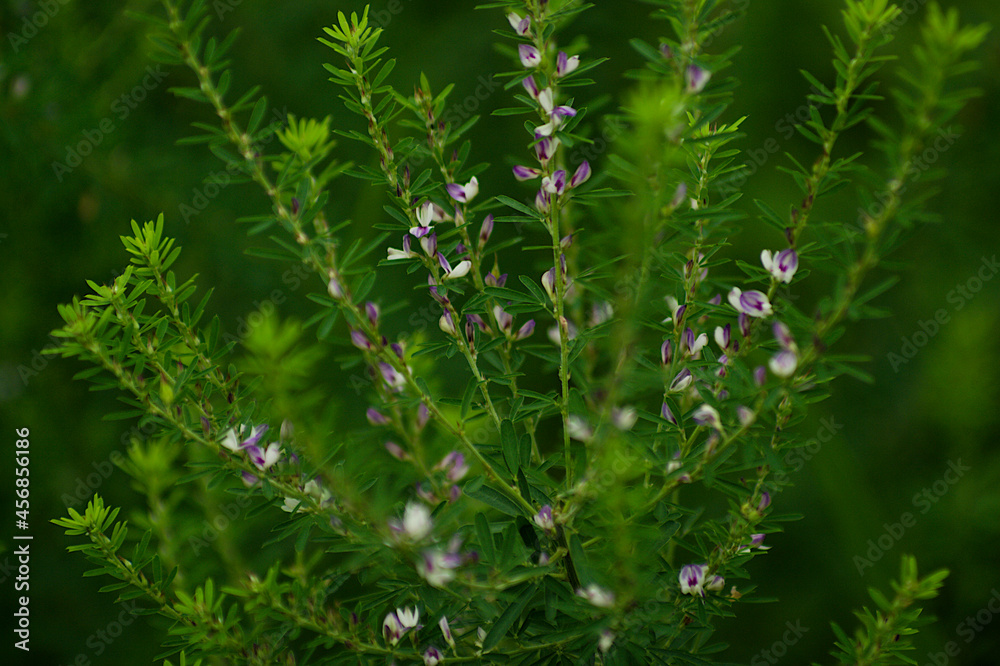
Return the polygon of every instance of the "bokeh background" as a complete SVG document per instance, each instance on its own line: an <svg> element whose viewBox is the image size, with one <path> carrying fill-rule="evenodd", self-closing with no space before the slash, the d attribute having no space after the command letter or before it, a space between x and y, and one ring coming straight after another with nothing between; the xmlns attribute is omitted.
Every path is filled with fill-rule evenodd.
<svg viewBox="0 0 1000 666"><path fill-rule="evenodd" d="M0 4L0 390L3 454L0 506L11 507L14 427L32 429L32 652L15 652L7 629L0 652L23 664L144 664L157 652L160 635L144 618L124 628L119 638L108 635L122 610L96 590L107 581L81 577L87 563L63 550L70 542L47 520L65 513L65 499L90 479L111 504L133 505L138 500L125 475L107 462L123 450L132 423L101 419L119 403L70 379L81 365L39 355L59 321L55 307L86 291L85 278L104 283L123 268L125 256L118 239L131 219L150 220L162 211L184 251L175 270L216 288L211 307L230 333L267 298L287 267L244 255L262 240L248 238L235 218L264 211L264 197L248 185L222 188L199 213L184 221L180 207L193 205L222 164L202 146L176 146L193 121L213 122L205 107L168 94L169 86L192 84L187 70L155 67L148 57L147 27L126 15L124 9L159 12L156 1L3 0ZM960 139L938 160L948 177L931 205L941 222L918 231L893 258L900 283L882 300L893 316L856 324L844 339L842 348L869 354L874 386L843 377L799 431L817 439L792 488L776 498L776 508L805 516L768 540L773 549L753 564L760 592L781 602L739 606L739 616L721 626L732 646L726 657L742 664L830 662L831 620L853 629L851 610L867 601L867 586L886 588L902 553L916 553L923 570L947 566L953 572L941 597L929 606L940 619L917 639L919 663L993 664L1000 653L1000 620L987 607L1000 593L1000 276L984 266L1000 254L1000 42L991 34L975 80L985 93L959 117ZM802 66L829 81L830 59L819 25L840 26L836 1L744 0L749 14L718 39L713 49L742 44L731 73L741 81L729 118L747 115L743 149L759 149L772 137L794 155L809 156L805 141L784 138L776 123L800 107L808 87L797 71ZM213 33L243 30L234 51L234 90L260 83L274 106L302 117L332 116L337 127L363 128L344 108L321 66L333 54L315 40L340 10L358 10L360 4L336 0L215 0ZM510 70L490 30L507 27L501 15L452 0L373 0L398 64L390 81L405 93L423 70L437 89L454 81L456 101L474 94L479 75ZM641 63L626 41L636 35L654 43L667 27L648 21L648 4L599 0L566 33L586 38L584 57L610 57L594 74L602 91L618 95L631 84L622 74ZM348 233L364 237L382 217L382 190L344 177L333 184L329 218L356 220ZM790 180L775 169L784 159L778 154L745 183L745 202L761 197L782 209L795 199ZM505 165L513 123L486 117L472 132L473 160ZM332 360L317 373L339 419L356 424L364 408ZM0 534L0 597L12 605L12 510L4 509ZM908 511L916 520L880 559L859 573L857 559ZM772 232L750 218L737 242L736 253L778 243ZM995 0L956 0L966 21L1000 23ZM305 293L323 288L317 284L295 291L277 308L281 316L307 318L312 312ZM52 166L89 135L101 140L68 174ZM924 1L909 0L897 52L915 39ZM958 461L969 468L954 485L938 483L933 505L914 500ZM341 160L372 162L361 146L340 143ZM481 103L480 114L509 104L500 90ZM786 621L808 631L768 653L786 632ZM888 355L902 353L905 340L920 346L906 363L892 363ZM969 636L960 623L976 614L984 629ZM842 148L863 148L868 138L862 130ZM943 309L948 323L921 328ZM933 657L955 640L959 655ZM854 220L850 207L825 212ZM378 289L399 289L390 277ZM136 95L145 78L152 90Z"/></svg>

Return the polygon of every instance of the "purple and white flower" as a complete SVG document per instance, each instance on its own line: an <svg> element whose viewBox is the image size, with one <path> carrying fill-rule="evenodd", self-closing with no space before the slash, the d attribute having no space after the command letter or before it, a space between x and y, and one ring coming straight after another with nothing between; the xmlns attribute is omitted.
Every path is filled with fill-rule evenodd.
<svg viewBox="0 0 1000 666"><path fill-rule="evenodd" d="M534 179L539 177L543 172L539 169L519 165L512 168L514 177L519 181L525 181Z"/></svg>
<svg viewBox="0 0 1000 666"><path fill-rule="evenodd" d="M443 254L438 251L437 258L440 266L445 274L443 279L455 279L463 277L468 274L472 266L471 261L467 260L461 261L453 268Z"/></svg>
<svg viewBox="0 0 1000 666"><path fill-rule="evenodd" d="M728 299L730 304L739 312L752 317L766 317L773 313L772 307L765 293L755 290L751 290L744 292L735 287L729 292Z"/></svg>
<svg viewBox="0 0 1000 666"><path fill-rule="evenodd" d="M682 594L689 594L693 596L705 596L704 586L706 573L708 568L706 564L689 564L682 568L679 575L679 581Z"/></svg>
<svg viewBox="0 0 1000 666"><path fill-rule="evenodd" d="M555 533L555 524L551 507L550 505L544 505L532 518L535 524L549 535Z"/></svg>
<svg viewBox="0 0 1000 666"><path fill-rule="evenodd" d="M761 253L761 262L764 268L777 280L784 283L790 283L798 267L798 259L796 251L790 248L781 251L772 256L772 252L764 249Z"/></svg>
<svg viewBox="0 0 1000 666"><path fill-rule="evenodd" d="M255 444L251 444L244 447L252 463L260 470L265 470L274 465L281 458L282 452L282 448L280 444L276 442L272 442L266 448L262 448Z"/></svg>
<svg viewBox="0 0 1000 666"><path fill-rule="evenodd" d="M768 365L772 373L781 378L788 378L794 375L797 367L798 359L797 354L791 350L786 349L780 351L769 359Z"/></svg>
<svg viewBox="0 0 1000 666"><path fill-rule="evenodd" d="M442 660L444 658L440 650L434 646L429 646L422 655L425 666L437 666Z"/></svg>
<svg viewBox="0 0 1000 666"><path fill-rule="evenodd" d="M565 52L559 51L557 58L557 64L556 77L562 77L567 75L578 69L581 60L577 54L569 58Z"/></svg>
<svg viewBox="0 0 1000 666"><path fill-rule="evenodd" d="M622 431L630 431L634 426L638 418L638 414L635 408L630 406L613 408L611 414L611 419L616 428Z"/></svg>
<svg viewBox="0 0 1000 666"><path fill-rule="evenodd" d="M569 188L575 188L587 181L591 175L591 168L588 161L584 160L578 167L574 173L569 183Z"/></svg>
<svg viewBox="0 0 1000 666"><path fill-rule="evenodd" d="M533 69L538 67L541 63L541 55L539 51L535 46L528 44L520 44L518 47L518 53L521 64L527 69Z"/></svg>
<svg viewBox="0 0 1000 666"><path fill-rule="evenodd" d="M523 36L527 35L530 29L530 17L525 17L523 18L516 13L512 12L507 15L508 21L513 29L514 29L519 36Z"/></svg>
<svg viewBox="0 0 1000 666"><path fill-rule="evenodd" d="M435 466L434 470L444 470L449 481L456 482L462 479L468 472L469 468L462 453L453 451L448 454Z"/></svg>
<svg viewBox="0 0 1000 666"><path fill-rule="evenodd" d="M593 436L593 430L583 417L576 415L570 415L567 420L566 428L569 434L570 438L585 442L590 441Z"/></svg>
<svg viewBox="0 0 1000 666"><path fill-rule="evenodd" d="M409 228L410 234L417 238L421 238L428 234L432 229L434 220L434 205L428 201L416 209L415 215L418 226Z"/></svg>
<svg viewBox="0 0 1000 666"><path fill-rule="evenodd" d="M455 183L450 183L446 186L450 196L457 201L464 203L470 202L479 193L479 186L477 177L473 176L469 182L465 186Z"/></svg>
<svg viewBox="0 0 1000 666"><path fill-rule="evenodd" d="M701 404L692 414L692 418L699 426L708 426L720 431L722 426L719 414L713 407L707 404Z"/></svg>
<svg viewBox="0 0 1000 666"><path fill-rule="evenodd" d="M717 326L714 331L714 338L721 351L728 351L731 341L731 324L727 324L723 327Z"/></svg>
<svg viewBox="0 0 1000 666"><path fill-rule="evenodd" d="M387 259L390 260L407 259L419 256L411 250L410 234L403 237L403 243L402 250L394 248L388 248L387 253Z"/></svg>
<svg viewBox="0 0 1000 666"><path fill-rule="evenodd" d="M595 606L601 608L611 608L614 604L614 596L612 592L601 587L596 584L592 583L585 588L577 590L577 595L586 599Z"/></svg>
<svg viewBox="0 0 1000 666"><path fill-rule="evenodd" d="M675 377L672 381L669 387L669 392L680 392L685 390L691 385L693 378L689 369L683 368Z"/></svg>
<svg viewBox="0 0 1000 666"><path fill-rule="evenodd" d="M434 587L442 588L455 578L454 569L458 567L461 561L460 556L455 553L446 552L440 549L431 549L423 552L417 564L417 571L428 583Z"/></svg>
<svg viewBox="0 0 1000 666"><path fill-rule="evenodd" d="M686 79L687 89L689 93L697 94L703 90L711 77L710 72L696 65L690 65L686 71Z"/></svg>
<svg viewBox="0 0 1000 666"><path fill-rule="evenodd" d="M389 526L392 531L399 536L414 542L420 542L430 534L433 528L433 524L429 508L417 502L407 502L402 520L393 519L389 521Z"/></svg>
<svg viewBox="0 0 1000 666"><path fill-rule="evenodd" d="M444 638L450 647L454 650L456 645L446 616L442 616L440 619L438 624Z"/></svg>
<svg viewBox="0 0 1000 666"><path fill-rule="evenodd" d="M566 174L565 170L558 170L550 176L547 176L542 179L542 188L547 192L551 194L561 195L564 192L566 184Z"/></svg>
<svg viewBox="0 0 1000 666"><path fill-rule="evenodd" d="M401 625L395 611L386 615L383 622L383 637L386 642L394 646L398 644L399 641L406 632Z"/></svg>

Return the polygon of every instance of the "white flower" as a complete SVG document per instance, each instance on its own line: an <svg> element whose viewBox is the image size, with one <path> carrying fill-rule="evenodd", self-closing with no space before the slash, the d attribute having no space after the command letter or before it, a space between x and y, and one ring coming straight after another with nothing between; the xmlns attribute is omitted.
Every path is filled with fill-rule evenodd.
<svg viewBox="0 0 1000 666"><path fill-rule="evenodd" d="M791 377L795 372L797 365L797 356L794 351L788 350L782 350L770 358L768 365L772 372L777 376L783 378Z"/></svg>
<svg viewBox="0 0 1000 666"><path fill-rule="evenodd" d="M577 590L577 595L587 599L592 605L602 608L611 608L614 604L614 597L613 593L593 583L586 588Z"/></svg>
<svg viewBox="0 0 1000 666"><path fill-rule="evenodd" d="M415 607L411 608L398 608L396 613L400 626L405 629L409 629L417 627L419 620L419 610Z"/></svg>
<svg viewBox="0 0 1000 666"><path fill-rule="evenodd" d="M417 571L428 583L434 587L442 588L454 579L455 575L453 570L458 564L458 556L447 553L439 549L425 551L417 565Z"/></svg>
<svg viewBox="0 0 1000 666"><path fill-rule="evenodd" d="M239 449L240 441L234 429L230 428L220 442L220 445L234 452Z"/></svg>
<svg viewBox="0 0 1000 666"><path fill-rule="evenodd" d="M402 525L403 531L412 541L421 541L431 532L433 525L429 509L422 504L411 502L406 505Z"/></svg>

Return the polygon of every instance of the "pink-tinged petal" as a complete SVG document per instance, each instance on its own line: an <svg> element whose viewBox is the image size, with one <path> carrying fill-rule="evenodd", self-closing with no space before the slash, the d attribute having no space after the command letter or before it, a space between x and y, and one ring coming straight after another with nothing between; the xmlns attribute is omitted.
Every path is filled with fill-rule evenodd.
<svg viewBox="0 0 1000 666"><path fill-rule="evenodd" d="M442 253L438 252L437 257L439 264L443 271L447 274L451 273L452 267L446 258Z"/></svg>
<svg viewBox="0 0 1000 666"><path fill-rule="evenodd" d="M541 56L537 48L532 45L526 44L521 44L518 48L519 57L522 65L527 69L532 69L538 67L541 63Z"/></svg>
<svg viewBox="0 0 1000 666"><path fill-rule="evenodd" d="M783 378L791 377L795 372L798 360L795 352L788 350L781 350L769 360L769 367L776 376Z"/></svg>
<svg viewBox="0 0 1000 666"><path fill-rule="evenodd" d="M542 182L542 186L548 193L560 195L564 192L566 183L566 172L563 170L558 170L550 177L543 178Z"/></svg>
<svg viewBox="0 0 1000 666"><path fill-rule="evenodd" d="M790 283L796 272L798 267L798 257L796 251L792 249L786 249L778 253L773 264L775 269L774 274L779 281L786 283Z"/></svg>
<svg viewBox="0 0 1000 666"><path fill-rule="evenodd" d="M518 35L523 36L527 34L530 28L530 17L521 17L516 13L512 12L507 15L508 22Z"/></svg>
<svg viewBox="0 0 1000 666"><path fill-rule="evenodd" d="M554 302L556 298L555 282L556 276L555 266L544 273L541 278L541 282L543 287L551 300Z"/></svg>
<svg viewBox="0 0 1000 666"><path fill-rule="evenodd" d="M521 166L515 166L512 170L515 178L519 181L527 181L539 177L542 172L538 169Z"/></svg>
<svg viewBox="0 0 1000 666"><path fill-rule="evenodd" d="M690 65L686 72L686 80L688 92L697 94L703 90L711 77L711 73L704 69L696 65Z"/></svg>
<svg viewBox="0 0 1000 666"><path fill-rule="evenodd" d="M512 330L513 322L513 316L503 310L503 308L498 305L493 307L493 314L501 331L508 333Z"/></svg>
<svg viewBox="0 0 1000 666"><path fill-rule="evenodd" d="M676 418L674 416L667 403L663 401L661 408L661 418L675 425L677 424Z"/></svg>
<svg viewBox="0 0 1000 666"><path fill-rule="evenodd" d="M703 587L708 566L703 564L701 565L687 565L682 568L678 577L682 594L690 594L694 596L705 596Z"/></svg>
<svg viewBox="0 0 1000 666"><path fill-rule="evenodd" d="M539 89L532 75L522 79L522 84L525 89L533 99L537 99L539 94Z"/></svg>
<svg viewBox="0 0 1000 666"><path fill-rule="evenodd" d="M677 186L672 200L670 206L673 210L682 205L687 197L687 186L685 182L680 182Z"/></svg>
<svg viewBox="0 0 1000 666"><path fill-rule="evenodd" d="M571 73L579 67L580 59L578 54L568 58L566 53L560 51L557 60L557 76L561 77Z"/></svg>
<svg viewBox="0 0 1000 666"><path fill-rule="evenodd" d="M492 233L494 226L494 218L492 214L488 214L484 220L479 233L479 248L482 249L488 241Z"/></svg>
<svg viewBox="0 0 1000 666"><path fill-rule="evenodd" d="M796 343L787 325L779 321L775 321L772 327L774 335L783 349L790 350L795 350L797 347Z"/></svg>
<svg viewBox="0 0 1000 666"><path fill-rule="evenodd" d="M432 233L428 235L420 238L420 244L426 255L432 258L437 255L437 242L436 233Z"/></svg>
<svg viewBox="0 0 1000 666"><path fill-rule="evenodd" d="M465 204L468 200L465 189L461 185L454 183L449 183L447 186L447 191L452 198Z"/></svg>
<svg viewBox="0 0 1000 666"><path fill-rule="evenodd" d="M532 335L535 329L535 319L530 320L520 327L515 336L515 340L521 340L526 338Z"/></svg>
<svg viewBox="0 0 1000 666"><path fill-rule="evenodd" d="M765 294L757 290L751 290L741 293L739 299L741 311L752 317L765 317L770 315L773 311L770 302Z"/></svg>
<svg viewBox="0 0 1000 666"><path fill-rule="evenodd" d="M717 430L721 429L721 423L719 414L714 408L706 404L701 404L692 414L692 418L699 426L708 426Z"/></svg>
<svg viewBox="0 0 1000 666"><path fill-rule="evenodd" d="M553 157L554 157L559 145L559 140L555 138L546 137L542 139L535 144L536 155L541 163L545 163Z"/></svg>
<svg viewBox="0 0 1000 666"><path fill-rule="evenodd" d="M536 209L540 212L545 213L549 210L550 204L550 198L548 192L541 188L536 195L535 202Z"/></svg>
<svg viewBox="0 0 1000 666"><path fill-rule="evenodd" d="M561 121L564 117L573 117L577 115L577 111L573 108L569 106L562 105L562 106L555 107L552 111L553 118L557 118Z"/></svg>
<svg viewBox="0 0 1000 666"><path fill-rule="evenodd" d="M445 311L439 320L439 328L444 332L451 335L455 335L456 331L453 319L449 311Z"/></svg>
<svg viewBox="0 0 1000 666"><path fill-rule="evenodd" d="M726 323L725 327L716 327L714 331L714 338L716 343L722 351L728 350L731 340L731 325Z"/></svg>
<svg viewBox="0 0 1000 666"><path fill-rule="evenodd" d="M377 326L380 312L378 306L370 301L365 303L365 311L368 318L372 326Z"/></svg>
<svg viewBox="0 0 1000 666"><path fill-rule="evenodd" d="M661 360L663 365L669 365L672 359L672 344L670 340L665 340L661 346Z"/></svg>
<svg viewBox="0 0 1000 666"><path fill-rule="evenodd" d="M352 330L351 335L352 344L359 349L366 351L371 349L372 345L363 332L356 330Z"/></svg>
<svg viewBox="0 0 1000 666"><path fill-rule="evenodd" d="M678 392L683 391L691 385L693 378L689 369L685 368L678 373L672 381L669 388L670 392Z"/></svg>
<svg viewBox="0 0 1000 666"><path fill-rule="evenodd" d="M390 420L373 407L369 407L366 413L366 417L370 424L380 426L388 425Z"/></svg>
<svg viewBox="0 0 1000 666"><path fill-rule="evenodd" d="M591 168L588 161L585 160L579 165L571 179L569 185L572 189L586 182L591 177Z"/></svg>
<svg viewBox="0 0 1000 666"><path fill-rule="evenodd" d="M328 292L333 299L340 300L344 298L344 291L342 286L338 280L334 277L331 277L328 283Z"/></svg>

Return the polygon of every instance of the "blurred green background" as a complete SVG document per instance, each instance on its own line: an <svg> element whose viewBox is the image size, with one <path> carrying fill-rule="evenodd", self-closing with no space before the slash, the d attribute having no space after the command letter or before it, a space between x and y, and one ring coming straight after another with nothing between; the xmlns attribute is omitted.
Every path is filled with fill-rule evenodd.
<svg viewBox="0 0 1000 666"><path fill-rule="evenodd" d="M55 307L86 291L85 278L104 283L123 268L125 256L117 237L128 232L128 220L149 221L162 211L184 251L175 270L217 290L210 306L230 333L270 295L287 267L243 255L247 248L267 241L248 238L234 219L264 211L264 197L250 186L223 187L198 214L184 221L180 207L193 205L222 164L202 146L175 146L193 121L213 122L206 107L169 95L167 87L193 83L187 70L155 67L147 56L146 27L125 15L122 3L100 0L35 2L3 0L0 19L0 259L0 407L3 427L2 506L11 508L13 428L32 429L32 652L13 651L9 631L0 650L24 664L144 664L157 652L160 633L141 618L116 638L102 639L122 611L96 590L106 581L81 577L87 563L63 550L70 542L47 520L65 513L64 498L90 479L111 505L137 502L124 474L106 463L123 450L132 423L101 421L119 403L70 379L81 365L39 356L59 322ZM894 315L855 325L841 348L871 355L872 387L844 377L834 384L834 397L818 405L800 434L824 438L774 508L806 515L769 539L772 550L752 565L761 594L781 602L738 606L739 617L722 625L733 661L757 664L823 662L833 640L828 621L854 628L850 610L867 601L866 586L886 588L903 552L915 553L923 570L947 566L953 573L931 610L941 619L918 638L918 663L994 664L1000 651L1000 619L984 609L1000 587L1000 278L975 282L984 261L1000 255L1000 122L1000 42L991 34L976 79L986 93L962 114L960 138L937 163L949 176L932 204L942 222L920 230L893 258L902 281L883 299ZM748 15L717 40L712 50L742 44L731 73L741 81L729 119L746 114L744 150L760 149L770 137L798 156L810 155L804 140L786 140L776 124L800 106L808 88L797 68L831 79L830 56L819 24L840 27L838 1L747 0ZM363 129L343 107L320 65L333 55L315 39L340 11L361 7L341 0L218 0L214 34L243 29L234 51L234 91L259 83L275 107L303 117L333 116L335 126ZM455 81L455 101L474 94L480 75L510 70L490 30L507 27L498 12L473 10L473 3L437 0L374 1L398 66L389 80L405 94L423 70L437 89ZM648 4L599 0L563 37L586 36L585 57L611 57L595 74L602 92L620 93L630 84L621 75L641 63L626 41L636 35L654 43L666 27L648 21ZM344 177L333 184L329 218L356 220L349 233L364 235L384 216L382 190ZM473 161L489 160L503 171L516 121L488 118L473 129ZM779 210L795 200L790 180L774 169L785 159L777 156L746 182L744 202L763 197ZM332 410L347 424L361 423L364 404L345 386L345 375L333 362L321 372ZM917 520L871 568L859 573L856 560L907 511ZM5 608L13 596L10 511L3 518L0 584ZM914 499L958 461L970 469L930 505ZM963 20L1000 25L996 0L962 0ZM736 250L778 246L780 240L751 217ZM310 316L306 292L322 290L319 282L293 292L277 309L282 316ZM52 167L89 136L94 150L68 173ZM914 39L924 3L905 2L915 13L899 32L898 52ZM961 622L977 613L994 622L967 642ZM786 632L786 621L808 630L792 644L764 655ZM339 159L371 163L369 152L341 143ZM901 354L905 339L921 346L911 361L891 364L888 354ZM479 113L509 105L502 90L483 101ZM132 0L126 8L159 12L158 2ZM956 640L959 656L930 658ZM864 147L868 137L861 131L841 149ZM948 319L936 330L928 324L941 309ZM851 209L825 211L852 221ZM397 289L390 276L379 289Z"/></svg>

